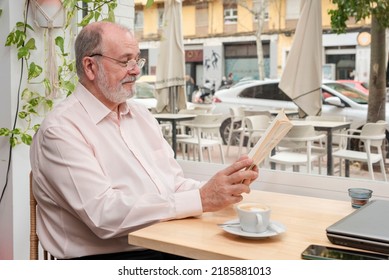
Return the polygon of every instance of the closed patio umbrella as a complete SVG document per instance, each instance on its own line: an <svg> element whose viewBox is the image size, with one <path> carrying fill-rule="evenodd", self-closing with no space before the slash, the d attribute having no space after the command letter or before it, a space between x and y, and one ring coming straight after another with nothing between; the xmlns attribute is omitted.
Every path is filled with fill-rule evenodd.
<svg viewBox="0 0 389 280"><path fill-rule="evenodd" d="M156 110L158 113L163 112L177 113L177 110L186 108L185 81L185 60L182 27L182 0L165 0L164 4L163 25L163 34L161 39L156 72L156 79L157 101Z"/></svg>
<svg viewBox="0 0 389 280"><path fill-rule="evenodd" d="M321 88L322 80L322 28L321 1L313 0L301 0L300 18L297 25L296 30L291 49L289 53L285 67L278 87L285 92L294 102L300 109L300 116L313 115L320 115L322 104Z"/></svg>

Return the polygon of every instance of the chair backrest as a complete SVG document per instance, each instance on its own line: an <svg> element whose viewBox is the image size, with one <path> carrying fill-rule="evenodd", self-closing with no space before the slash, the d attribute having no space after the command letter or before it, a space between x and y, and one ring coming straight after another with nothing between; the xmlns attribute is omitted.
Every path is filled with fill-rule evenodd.
<svg viewBox="0 0 389 280"><path fill-rule="evenodd" d="M207 138L210 136L214 137L219 138L221 139L220 128L221 125L223 120L223 115L221 114L204 114L202 115L197 115L195 119L191 121L194 124L201 124L201 131L203 135L202 136ZM208 124L212 126L207 127Z"/></svg>
<svg viewBox="0 0 389 280"><path fill-rule="evenodd" d="M249 116L264 115L268 116L270 119L272 116L270 112L266 110L260 111L254 110L252 111L248 110L247 110L243 113L245 113L245 116Z"/></svg>
<svg viewBox="0 0 389 280"><path fill-rule="evenodd" d="M193 123L206 124L216 124L220 126L222 122L223 118L222 114L199 114L201 115L197 115L194 120L190 121Z"/></svg>
<svg viewBox="0 0 389 280"><path fill-rule="evenodd" d="M200 104L202 105L197 105L196 107L196 105L192 108L195 110L201 110L208 114L209 113L213 113L211 112L215 109L215 105L213 104Z"/></svg>
<svg viewBox="0 0 389 280"><path fill-rule="evenodd" d="M254 116L249 116L244 118L244 122L247 129L252 130L262 130L267 128L270 124L270 117L266 115L252 115Z"/></svg>
<svg viewBox="0 0 389 280"><path fill-rule="evenodd" d="M240 107L236 107L230 107L230 115L233 123L234 122L242 121L245 116L245 114L244 107L238 106Z"/></svg>
<svg viewBox="0 0 389 280"><path fill-rule="evenodd" d="M31 260L35 260L39 259L39 255L38 251L39 241L36 231L36 209L37 203L33 194L32 185L33 176L32 178L32 173L31 171L29 176L30 200L30 258Z"/></svg>
<svg viewBox="0 0 389 280"><path fill-rule="evenodd" d="M386 127L387 123L384 121L378 121L375 123L366 123L362 128L361 133L361 137L370 137L375 136L379 139L375 140L371 140L370 142L370 146L380 149L383 143L383 141L386 137ZM361 139L361 141L363 141L365 145L368 144L366 140Z"/></svg>
<svg viewBox="0 0 389 280"><path fill-rule="evenodd" d="M33 175L30 171L29 178L30 200L30 260L38 260L39 258L39 239L37 234L36 221L36 214L37 202L34 196L33 191ZM54 259L54 257L49 254L46 250L43 250L43 259L46 260L50 259Z"/></svg>
<svg viewBox="0 0 389 280"><path fill-rule="evenodd" d="M285 140L282 140L279 145L279 146L297 149L303 148L307 147L307 141L304 141L304 139L312 137L314 137L317 135L312 125L294 125L285 136Z"/></svg>

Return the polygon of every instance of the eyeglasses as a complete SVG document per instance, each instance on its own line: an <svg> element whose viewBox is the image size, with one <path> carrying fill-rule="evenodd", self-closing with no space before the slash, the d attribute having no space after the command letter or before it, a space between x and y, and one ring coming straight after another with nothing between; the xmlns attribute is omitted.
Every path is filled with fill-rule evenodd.
<svg viewBox="0 0 389 280"><path fill-rule="evenodd" d="M100 56L104 58L106 58L116 62L121 66L127 68L128 70L132 70L136 65L140 69L145 65L146 59L144 58L140 58L136 60L135 59L131 59L126 61L122 61L102 54L96 53L98 54L93 54L88 57Z"/></svg>

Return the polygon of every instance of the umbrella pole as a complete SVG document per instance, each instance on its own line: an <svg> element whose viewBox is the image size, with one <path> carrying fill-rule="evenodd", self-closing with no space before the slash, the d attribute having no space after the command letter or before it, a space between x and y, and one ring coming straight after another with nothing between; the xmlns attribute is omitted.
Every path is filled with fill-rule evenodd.
<svg viewBox="0 0 389 280"><path fill-rule="evenodd" d="M169 88L169 99L171 111L174 114L178 113L177 112L177 86L174 86Z"/></svg>

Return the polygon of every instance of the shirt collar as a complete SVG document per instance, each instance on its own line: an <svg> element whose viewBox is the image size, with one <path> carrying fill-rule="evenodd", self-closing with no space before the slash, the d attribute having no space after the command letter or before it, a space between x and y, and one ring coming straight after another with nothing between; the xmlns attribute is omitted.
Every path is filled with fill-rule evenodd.
<svg viewBox="0 0 389 280"><path fill-rule="evenodd" d="M108 116L112 111L108 108L101 102L89 91L80 83L78 83L77 88L74 93L76 98L77 98L88 114L95 124L99 123L102 120ZM129 105L125 102L119 105L119 112L120 116L127 115L127 114L131 115Z"/></svg>

